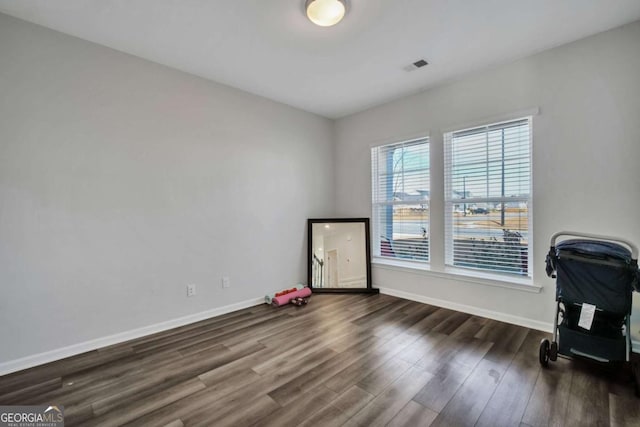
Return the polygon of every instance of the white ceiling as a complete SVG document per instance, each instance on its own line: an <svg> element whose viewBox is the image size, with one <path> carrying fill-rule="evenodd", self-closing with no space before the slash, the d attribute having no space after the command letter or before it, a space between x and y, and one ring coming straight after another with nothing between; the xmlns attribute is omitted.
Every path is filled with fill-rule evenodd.
<svg viewBox="0 0 640 427"><path fill-rule="evenodd" d="M346 18L335 27L321 28L309 22L303 12L303 0L0 0L0 11L75 36L331 118L338 118L405 95L418 92L469 72L512 60L640 19L640 0L350 0ZM431 65L411 72L404 71L403 67L424 57Z"/></svg>

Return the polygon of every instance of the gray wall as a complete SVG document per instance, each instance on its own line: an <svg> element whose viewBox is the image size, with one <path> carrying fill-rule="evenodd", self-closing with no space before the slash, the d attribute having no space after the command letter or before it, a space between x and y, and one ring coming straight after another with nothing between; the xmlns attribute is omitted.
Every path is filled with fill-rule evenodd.
<svg viewBox="0 0 640 427"><path fill-rule="evenodd" d="M532 325L551 324L555 284L544 274L544 260L552 233L565 229L622 236L640 244L640 21L632 24L486 71L473 73L465 78L337 121L336 171L337 177L337 210L342 215L369 216L371 208L370 146L426 133L431 135L432 187L431 216L432 270L444 272L444 224L443 131L484 121L491 121L519 111L539 108L539 115L534 117L533 142L533 247L534 283L544 288L538 294L462 281L459 277L428 273L420 274L374 267L374 285L469 307L480 312L494 313Z"/></svg>
<svg viewBox="0 0 640 427"><path fill-rule="evenodd" d="M549 237L556 230L571 229L619 235L640 243L638 216L640 209L640 84L640 22L458 80L447 85L333 122L306 113L0 14L0 343L0 363L244 301L306 279L305 218L333 215L370 216L370 146L428 132L432 142L432 270L443 271L443 206L442 131L538 106L540 113L534 120L534 282L544 288L540 294L471 283L443 275L374 268L374 284L535 322L551 322L554 284L542 270ZM185 285L195 282L199 295L187 299ZM220 276L230 275L233 287L222 290Z"/></svg>
<svg viewBox="0 0 640 427"><path fill-rule="evenodd" d="M333 122L301 111L0 14L0 363L254 298L306 280L306 218L329 216L333 211ZM186 284L196 283L198 296L186 298ZM232 288L222 290L221 276L230 275Z"/></svg>

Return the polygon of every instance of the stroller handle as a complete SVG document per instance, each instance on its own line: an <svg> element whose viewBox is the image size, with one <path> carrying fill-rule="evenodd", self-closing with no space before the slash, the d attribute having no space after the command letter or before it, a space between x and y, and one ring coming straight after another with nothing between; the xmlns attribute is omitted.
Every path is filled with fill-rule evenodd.
<svg viewBox="0 0 640 427"><path fill-rule="evenodd" d="M565 231L555 233L551 238L550 246L555 247L556 241L559 236L567 236L587 238L608 241L616 243L621 243L628 247L631 251L633 260L638 260L638 247L634 244L628 240L610 236L606 236L588 233Z"/></svg>

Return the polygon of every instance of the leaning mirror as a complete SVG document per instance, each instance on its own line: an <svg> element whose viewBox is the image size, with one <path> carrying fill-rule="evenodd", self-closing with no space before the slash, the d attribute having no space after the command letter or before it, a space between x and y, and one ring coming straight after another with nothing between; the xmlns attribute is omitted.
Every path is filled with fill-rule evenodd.
<svg viewBox="0 0 640 427"><path fill-rule="evenodd" d="M372 289L371 282L369 218L341 218L337 219L308 219L308 283L314 292L364 292L377 293L378 289Z"/></svg>

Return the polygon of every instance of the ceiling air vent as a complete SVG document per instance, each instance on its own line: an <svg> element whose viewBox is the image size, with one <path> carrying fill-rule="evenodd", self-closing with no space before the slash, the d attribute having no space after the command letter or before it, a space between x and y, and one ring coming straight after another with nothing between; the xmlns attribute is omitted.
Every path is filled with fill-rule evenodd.
<svg viewBox="0 0 640 427"><path fill-rule="evenodd" d="M404 67L403 68L405 71L410 72L428 65L427 61L423 59L421 59L411 64Z"/></svg>

